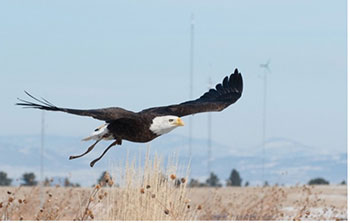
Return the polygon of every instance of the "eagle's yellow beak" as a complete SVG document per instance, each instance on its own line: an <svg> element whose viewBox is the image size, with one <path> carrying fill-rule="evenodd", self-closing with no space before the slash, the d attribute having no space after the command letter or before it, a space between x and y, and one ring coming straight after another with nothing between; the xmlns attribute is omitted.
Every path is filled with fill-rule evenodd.
<svg viewBox="0 0 350 223"><path fill-rule="evenodd" d="M179 118L178 117L175 123L177 126L184 126L184 122Z"/></svg>

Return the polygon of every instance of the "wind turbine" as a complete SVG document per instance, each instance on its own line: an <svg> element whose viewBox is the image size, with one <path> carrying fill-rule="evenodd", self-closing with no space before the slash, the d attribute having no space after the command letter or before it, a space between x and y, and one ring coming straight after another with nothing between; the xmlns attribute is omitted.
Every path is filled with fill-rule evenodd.
<svg viewBox="0 0 350 223"><path fill-rule="evenodd" d="M266 95L267 89L267 74L270 73L271 73L270 64L270 59L268 59L266 63L260 64L260 66L264 71L262 78L263 78L263 102L262 127L262 169L262 173L263 185L265 181L265 151L266 133L266 109L267 93Z"/></svg>
<svg viewBox="0 0 350 223"><path fill-rule="evenodd" d="M267 72L271 73L270 66L269 68L270 60L269 58L266 63L260 64L260 67L265 69L265 71L269 71Z"/></svg>

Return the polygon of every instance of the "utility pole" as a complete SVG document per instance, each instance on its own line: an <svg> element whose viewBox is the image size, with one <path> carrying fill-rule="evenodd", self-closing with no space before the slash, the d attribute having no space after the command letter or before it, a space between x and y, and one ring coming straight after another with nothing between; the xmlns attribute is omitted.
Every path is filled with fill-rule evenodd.
<svg viewBox="0 0 350 223"><path fill-rule="evenodd" d="M46 112L42 111L41 118L41 139L40 156L40 184L39 182L40 188L40 207L42 207L44 202L43 195L44 177L44 145L45 127L45 113Z"/></svg>
<svg viewBox="0 0 350 223"><path fill-rule="evenodd" d="M262 157L263 161L262 169L263 185L265 182L265 153L266 135L266 98L267 80L267 76L266 71L264 71L263 80L263 102L262 125L262 147L263 155Z"/></svg>
<svg viewBox="0 0 350 223"><path fill-rule="evenodd" d="M208 112L208 160L207 164L208 172L208 177L210 174L211 170L211 166L212 146L212 121L211 112ZM210 90L212 83L211 78L209 78L208 85L209 85L208 88Z"/></svg>
<svg viewBox="0 0 350 223"><path fill-rule="evenodd" d="M194 15L192 12L191 16L190 31L190 92L189 97L190 95L190 100L193 99L193 85L194 67L194 25ZM192 114L189 118L189 155L190 159L192 155L192 144L193 126L193 118Z"/></svg>

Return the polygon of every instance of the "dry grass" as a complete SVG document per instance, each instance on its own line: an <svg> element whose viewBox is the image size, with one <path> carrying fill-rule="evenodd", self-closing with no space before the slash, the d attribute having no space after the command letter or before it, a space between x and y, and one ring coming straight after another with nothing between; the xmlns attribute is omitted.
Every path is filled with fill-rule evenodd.
<svg viewBox="0 0 350 223"><path fill-rule="evenodd" d="M187 170L179 171L177 162L170 160L167 169L163 168L162 160L156 156L151 160L147 154L143 167L136 162L127 163L122 167L116 167L112 176L106 175L103 181L98 184L93 188L77 188L45 187L40 194L40 187L6 187L0 188L0 220L347 220L347 192L345 186L325 186L311 187L307 186L285 187L206 188L187 188ZM115 181L119 184L117 188Z"/></svg>
<svg viewBox="0 0 350 223"><path fill-rule="evenodd" d="M177 164L173 160L169 160L169 164L165 171L162 167L162 161L156 155L152 162L147 153L144 167L136 165L135 161L131 164L127 163L125 168L119 169L119 173L114 175L114 179L121 184L117 190L112 190L111 194L108 198L105 211L107 216L103 219L114 220L176 220L195 219L196 213L188 210L186 201L188 200L187 180L186 176L182 176L182 182L178 185L175 184L176 180Z"/></svg>
<svg viewBox="0 0 350 223"><path fill-rule="evenodd" d="M296 186L294 187L242 187L220 188L215 189L207 188L197 188L192 190L191 197L197 203L201 203L203 211L198 218L200 220L347 220L347 190L346 186Z"/></svg>

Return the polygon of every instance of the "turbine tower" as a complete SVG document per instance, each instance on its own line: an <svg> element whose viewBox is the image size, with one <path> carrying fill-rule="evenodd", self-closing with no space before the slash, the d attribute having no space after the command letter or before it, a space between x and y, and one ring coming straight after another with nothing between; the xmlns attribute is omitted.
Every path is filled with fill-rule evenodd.
<svg viewBox="0 0 350 223"><path fill-rule="evenodd" d="M270 62L270 59L268 59L266 63L260 64L260 66L263 70L263 77L262 75L263 81L263 100L262 119L262 172L263 186L265 182L265 153L266 133L266 101L267 93L266 95L267 89L267 74L272 72L271 71L269 66Z"/></svg>

